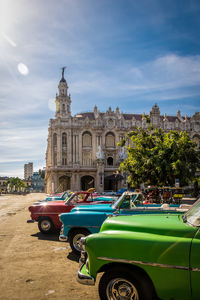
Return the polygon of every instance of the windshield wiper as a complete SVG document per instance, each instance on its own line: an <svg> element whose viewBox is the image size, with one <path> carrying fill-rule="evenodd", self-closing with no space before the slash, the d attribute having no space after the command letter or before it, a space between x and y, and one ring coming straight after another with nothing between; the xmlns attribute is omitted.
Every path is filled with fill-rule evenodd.
<svg viewBox="0 0 200 300"><path fill-rule="evenodd" d="M188 216L184 215L182 217L184 223L188 222L187 221L187 217Z"/></svg>

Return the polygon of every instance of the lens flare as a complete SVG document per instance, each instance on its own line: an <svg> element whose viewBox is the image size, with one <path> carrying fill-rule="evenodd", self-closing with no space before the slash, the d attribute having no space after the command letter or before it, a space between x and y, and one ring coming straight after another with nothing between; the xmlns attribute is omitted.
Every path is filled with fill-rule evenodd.
<svg viewBox="0 0 200 300"><path fill-rule="evenodd" d="M55 99L49 99L48 104L48 106L49 110L50 110L54 112L56 111L56 108Z"/></svg>
<svg viewBox="0 0 200 300"><path fill-rule="evenodd" d="M3 37L11 46L16 47L17 46L15 42L6 34L3 32L1 32L1 33Z"/></svg>
<svg viewBox="0 0 200 300"><path fill-rule="evenodd" d="M21 63L18 64L18 69L19 73L25 76L29 74L29 70L27 66L25 64Z"/></svg>

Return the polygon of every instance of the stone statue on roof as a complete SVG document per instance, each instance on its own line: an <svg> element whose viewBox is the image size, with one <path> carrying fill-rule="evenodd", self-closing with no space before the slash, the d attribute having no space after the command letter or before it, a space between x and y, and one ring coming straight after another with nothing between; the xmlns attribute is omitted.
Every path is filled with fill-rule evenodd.
<svg viewBox="0 0 200 300"><path fill-rule="evenodd" d="M64 71L66 68L66 66L65 66L63 67L62 68L62 78L64 78Z"/></svg>
<svg viewBox="0 0 200 300"><path fill-rule="evenodd" d="M122 146L121 151L119 154L120 161L121 160L125 160L127 157L127 153L124 146L123 148Z"/></svg>
<svg viewBox="0 0 200 300"><path fill-rule="evenodd" d="M100 145L98 147L98 151L96 153L96 159L102 159L103 161L104 157L104 151L103 153L102 149Z"/></svg>

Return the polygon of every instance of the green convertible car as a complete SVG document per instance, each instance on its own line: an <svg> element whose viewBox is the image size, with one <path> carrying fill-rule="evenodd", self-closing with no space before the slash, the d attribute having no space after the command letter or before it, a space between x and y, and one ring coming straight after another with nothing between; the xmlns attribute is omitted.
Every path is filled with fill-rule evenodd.
<svg viewBox="0 0 200 300"><path fill-rule="evenodd" d="M81 284L94 285L98 273L103 272L104 273L99 282L99 291L100 299L121 300L119 299L144 300L185 300L189 299L196 300L200 300L200 199L184 214L150 215L117 216L108 218L103 224L99 233L90 235L81 239L82 247L82 252L80 260L80 266L77 279Z"/></svg>

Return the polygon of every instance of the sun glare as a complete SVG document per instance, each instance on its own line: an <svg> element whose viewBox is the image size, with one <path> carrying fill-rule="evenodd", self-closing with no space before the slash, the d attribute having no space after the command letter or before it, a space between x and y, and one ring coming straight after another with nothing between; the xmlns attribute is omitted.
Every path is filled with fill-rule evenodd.
<svg viewBox="0 0 200 300"><path fill-rule="evenodd" d="M7 34L10 29L11 29L13 21L14 16L13 13L13 8L12 1L6 0L0 0L0 30L6 34Z"/></svg>
<svg viewBox="0 0 200 300"><path fill-rule="evenodd" d="M17 46L15 42L8 36L3 32L2 33L3 38L12 46L15 47Z"/></svg>
<svg viewBox="0 0 200 300"><path fill-rule="evenodd" d="M15 41L10 37L14 36L14 29L15 29L14 25L14 21L16 18L17 10L15 6L16 3L10 0L0 0L0 36L1 42L5 41L10 45L13 47L16 47L17 45Z"/></svg>
<svg viewBox="0 0 200 300"><path fill-rule="evenodd" d="M28 67L24 64L23 63L19 63L18 65L18 69L19 73L25 76L28 75L29 71Z"/></svg>
<svg viewBox="0 0 200 300"><path fill-rule="evenodd" d="M49 111L50 110L54 112L55 112L56 108L55 99L49 99L48 104Z"/></svg>

